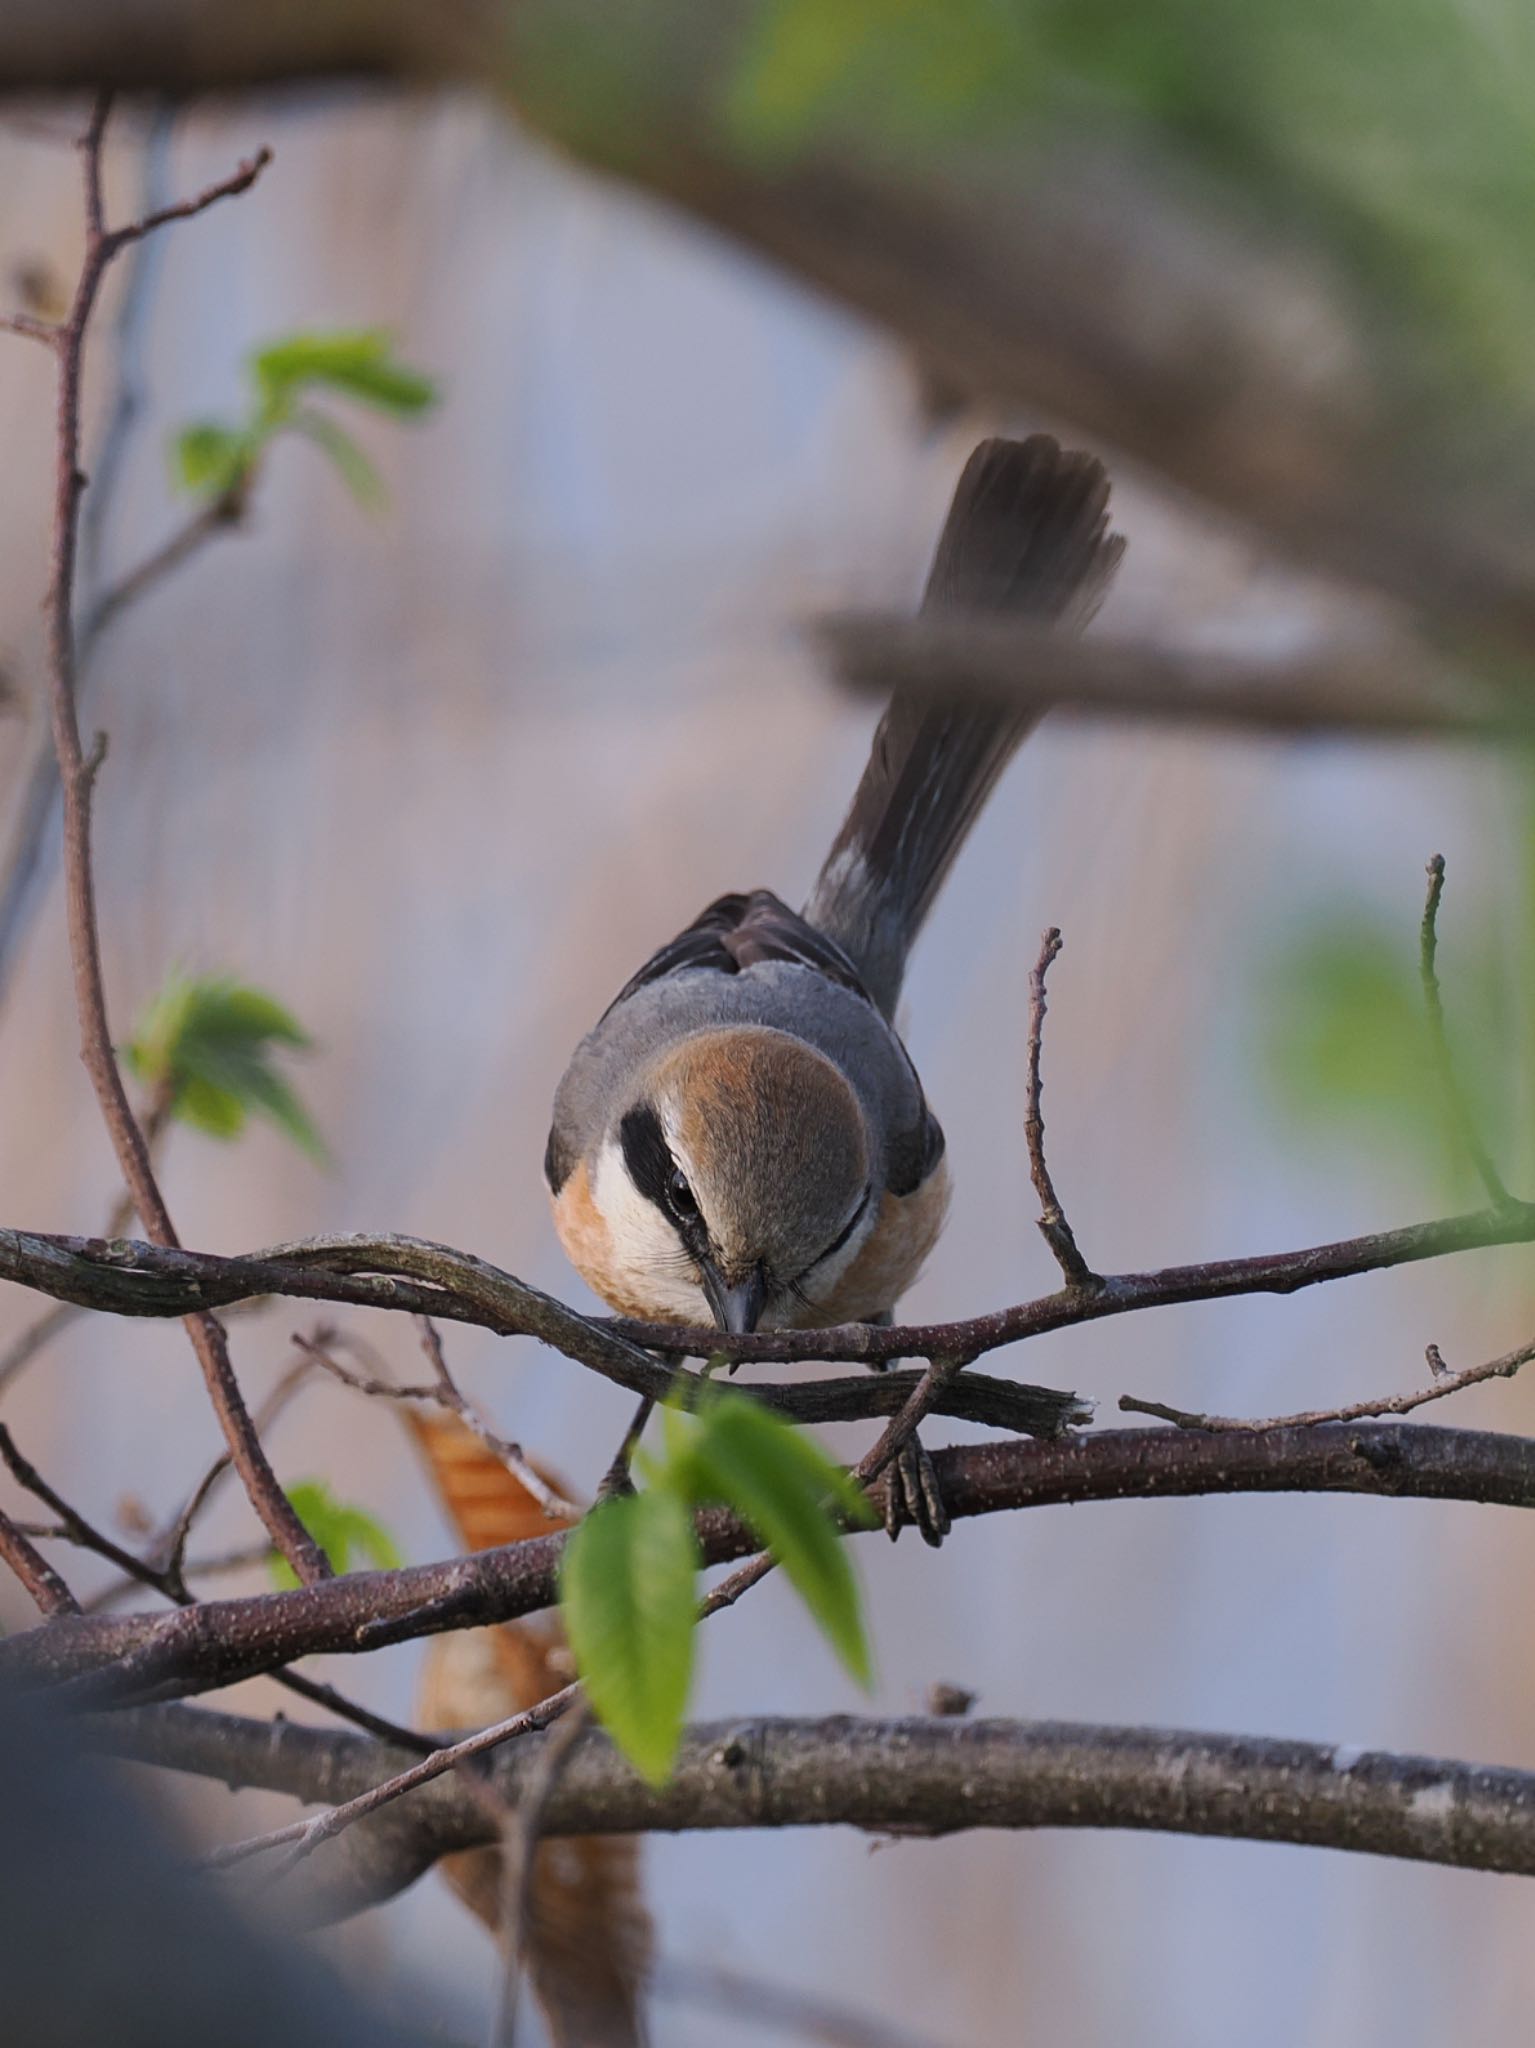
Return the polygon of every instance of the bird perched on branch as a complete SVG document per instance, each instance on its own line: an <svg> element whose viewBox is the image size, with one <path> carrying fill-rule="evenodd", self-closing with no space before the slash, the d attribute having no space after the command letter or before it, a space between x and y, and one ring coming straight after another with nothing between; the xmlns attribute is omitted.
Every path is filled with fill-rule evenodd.
<svg viewBox="0 0 1535 2048"><path fill-rule="evenodd" d="M961 844L1032 720L994 705L924 702L897 693L885 711L852 804L802 913L768 890L723 895L634 974L577 1050L557 1092L545 1163L560 1242L586 1281L618 1313L651 1321L711 1323L728 1333L888 1320L940 1234L950 1191L943 1136L893 1019L909 953ZM1108 528L1109 479L1098 460L1039 436L982 442L962 472L925 589L924 613L983 612L1078 631L1098 607L1124 545ZM903 1508L933 1542L947 1524L926 1457L910 1447L888 1496L895 1532Z"/></svg>

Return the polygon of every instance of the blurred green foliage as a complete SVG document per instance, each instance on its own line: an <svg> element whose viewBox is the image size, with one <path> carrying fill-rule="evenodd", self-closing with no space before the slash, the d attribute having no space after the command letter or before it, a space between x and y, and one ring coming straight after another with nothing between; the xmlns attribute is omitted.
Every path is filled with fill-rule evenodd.
<svg viewBox="0 0 1535 2048"><path fill-rule="evenodd" d="M307 438L328 458L357 503L370 510L385 503L385 487L364 450L329 412L312 403L316 393L343 397L394 418L413 418L428 409L439 395L433 381L396 358L390 336L379 329L296 333L256 350L246 362L251 395L245 416L235 423L206 420L189 424L174 436L171 449L173 477L180 488L211 500L238 496L248 490L264 454L276 437L289 432Z"/></svg>
<svg viewBox="0 0 1535 2048"><path fill-rule="evenodd" d="M721 118L734 145L755 155L812 153L820 143L851 144L872 161L942 143L949 152L1053 132L1128 141L1210 174L1225 193L1250 201L1269 222L1303 234L1383 292L1457 366L1504 390L1531 391L1528 338L1535 329L1535 270L1530 247L1535 211L1535 12L1519 0L1290 0L1278 7L1241 0L948 0L767 0L749 13L723 93Z"/></svg>
<svg viewBox="0 0 1535 2048"><path fill-rule="evenodd" d="M1358 905L1317 915L1269 959L1260 975L1261 1053L1277 1106L1311 1140L1331 1138L1349 1148L1385 1146L1464 1193L1470 1168L1436 1064L1422 982L1418 924ZM1521 1044L1510 1015L1512 985L1527 964L1516 957L1517 933L1484 922L1448 935L1442 910L1438 970L1456 1085L1475 1129L1506 1171L1516 1172L1529 1147L1516 1122L1526 1094L1520 1085Z"/></svg>
<svg viewBox="0 0 1535 2048"><path fill-rule="evenodd" d="M280 1051L306 1049L312 1042L288 1010L267 994L224 976L190 977L174 972L146 1009L123 1055L132 1073L150 1089L167 1092L174 1117L222 1140L239 1136L252 1113L266 1117L316 1160L324 1160L324 1146L301 1100L274 1063Z"/></svg>
<svg viewBox="0 0 1535 2048"><path fill-rule="evenodd" d="M746 1397L709 1388L692 1416L671 1405L663 1411L664 1451L638 1455L645 1490L601 1503L571 1532L562 1561L561 1596L572 1649L594 1709L624 1753L650 1783L664 1783L674 1763L691 1688L700 1562L693 1518L695 1508L719 1502L739 1514L780 1564L840 1659L860 1685L870 1684L872 1667L853 1566L832 1514L866 1526L874 1519L867 1497L810 1436Z"/></svg>
<svg viewBox="0 0 1535 2048"><path fill-rule="evenodd" d="M286 1490L287 1498L304 1527L321 1549L336 1574L345 1574L359 1556L380 1569L398 1569L404 1560L389 1531L375 1516L354 1504L339 1501L324 1480L305 1480ZM286 1560L274 1550L268 1557L268 1570L273 1585L280 1590L291 1590L300 1583Z"/></svg>

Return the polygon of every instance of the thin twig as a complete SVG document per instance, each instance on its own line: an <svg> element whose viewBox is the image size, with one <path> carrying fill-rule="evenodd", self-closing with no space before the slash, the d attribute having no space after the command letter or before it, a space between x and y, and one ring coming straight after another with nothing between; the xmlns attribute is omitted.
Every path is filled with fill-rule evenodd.
<svg viewBox="0 0 1535 2048"><path fill-rule="evenodd" d="M0 315L0 331L41 342L50 347L58 347L63 330L59 324L23 314Z"/></svg>
<svg viewBox="0 0 1535 2048"><path fill-rule="evenodd" d="M533 1896L539 1838L551 1796L574 1747L590 1721L590 1703L579 1697L548 1736L522 1798L510 1809L503 1827L503 1851L500 1883L504 1964L499 1994L490 2032L490 2048L515 2048L521 1985L527 1973L533 1925Z"/></svg>
<svg viewBox="0 0 1535 2048"><path fill-rule="evenodd" d="M55 1489L21 1453L7 1427L0 1422L0 1457L19 1486L51 1508L60 1519L58 1535L116 1565L128 1578L154 1590L184 1609L195 1604L180 1577L131 1553L86 1518ZM425 1752L435 1748L433 1741L352 1701L330 1686L281 1667L268 1674L286 1690L325 1707L382 1739ZM68 1604L48 1611L80 1613L79 1605L54 1573L55 1586L63 1589Z"/></svg>
<svg viewBox="0 0 1535 2048"><path fill-rule="evenodd" d="M432 1404L454 1415L507 1469L551 1521L578 1521L584 1510L549 1485L528 1460L521 1445L501 1437L486 1424L453 1379L446 1362L439 1334L427 1316L415 1318L434 1377L432 1384L402 1384L352 1370L333 1355L336 1342L344 1340L340 1333L323 1333L310 1338L295 1332L291 1340L311 1362L354 1390L372 1398Z"/></svg>
<svg viewBox="0 0 1535 2048"><path fill-rule="evenodd" d="M1437 970L1437 918L1445 883L1445 862L1442 854L1434 854L1427 864L1428 885L1420 930L1420 974L1434 1060L1440 1089L1454 1128L1495 1208L1510 1206L1513 1200L1480 1136L1468 1102L1458 1079L1449 1043Z"/></svg>
<svg viewBox="0 0 1535 2048"><path fill-rule="evenodd" d="M42 1351L65 1329L86 1312L77 1305L62 1302L20 1332L0 1356L0 1397ZM152 1160L155 1155L170 1118L173 1101L170 1087L161 1086L150 1101L144 1116L145 1136ZM116 1238L131 1224L136 1210L129 1194L119 1193L108 1215L105 1236Z"/></svg>
<svg viewBox="0 0 1535 2048"><path fill-rule="evenodd" d="M1535 1343L1529 1343L1490 1361L1455 1372L1446 1371L1436 1345L1428 1347L1429 1368L1436 1376L1432 1385L1412 1393L1366 1399L1342 1407L1313 1410L1261 1419L1245 1419L1186 1411L1126 1394L1117 1403L1121 1412L1151 1415L1191 1430L1228 1433L1258 1433L1391 1416L1399 1417L1468 1388L1496 1378L1511 1378L1535 1357Z"/></svg>
<svg viewBox="0 0 1535 2048"><path fill-rule="evenodd" d="M1041 949L1031 976L1027 1051L1027 1086L1024 1128L1032 1181L1042 1209L1037 1224L1056 1260L1068 1288L1093 1287L1101 1284L1083 1257L1058 1198L1046 1159L1041 1101L1042 1091L1041 1063L1047 972L1062 948L1060 929L1050 926L1043 935Z"/></svg>
<svg viewBox="0 0 1535 2048"><path fill-rule="evenodd" d="M63 1578L38 1551L31 1538L0 1508L0 1557L25 1588L44 1617L78 1614L79 1605Z"/></svg>
<svg viewBox="0 0 1535 2048"><path fill-rule="evenodd" d="M173 1249L180 1243L156 1179L144 1130L133 1113L114 1048L107 1007L91 852L91 799L96 765L82 746L76 701L76 656L73 610L80 499L86 480L81 469L81 391L87 332L105 271L116 254L165 220L189 217L219 199L247 189L269 157L266 151L191 201L114 229L106 225L102 183L102 147L112 95L99 94L80 145L83 165L86 247L73 300L58 345L58 437L51 582L47 602L49 704L63 802L67 921L82 1054L128 1191L151 1241ZM312 1583L329 1575L329 1565L286 1499L265 1456L233 1372L224 1331L214 1316L203 1310L184 1320L234 1462L258 1515L302 1582Z"/></svg>
<svg viewBox="0 0 1535 2048"><path fill-rule="evenodd" d="M436 1749L412 1768L375 1785L353 1799L280 1829L218 1847L204 1859L209 1867L223 1868L278 1847L288 1847L291 1853L269 1873L273 1882L284 1876L325 1841L399 1797L521 1735L547 1727L566 1713L581 1695L580 1683L572 1683L540 1702L453 1744Z"/></svg>

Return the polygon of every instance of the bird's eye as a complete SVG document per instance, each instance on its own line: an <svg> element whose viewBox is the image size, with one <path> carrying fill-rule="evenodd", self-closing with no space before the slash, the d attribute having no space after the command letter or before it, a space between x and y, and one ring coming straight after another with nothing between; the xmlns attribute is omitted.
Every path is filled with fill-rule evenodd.
<svg viewBox="0 0 1535 2048"><path fill-rule="evenodd" d="M698 1204L688 1181L680 1169L673 1169L667 1184L668 1201L675 1212L686 1217L697 1216Z"/></svg>

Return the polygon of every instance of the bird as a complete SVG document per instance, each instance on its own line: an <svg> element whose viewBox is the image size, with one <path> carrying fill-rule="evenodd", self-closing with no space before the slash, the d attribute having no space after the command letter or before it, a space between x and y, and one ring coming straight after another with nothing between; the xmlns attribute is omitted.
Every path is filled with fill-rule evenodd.
<svg viewBox="0 0 1535 2048"><path fill-rule="evenodd" d="M939 701L896 690L882 714L859 785L801 912L768 889L723 894L633 973L576 1050L557 1088L544 1164L559 1242L584 1281L620 1316L739 1333L890 1321L944 1228L951 1187L945 1139L895 1021L907 963L933 902L977 816L1030 727L1034 715L994 703ZM1063 631L1081 631L1101 603L1125 545L1109 528L1109 478L1099 459L1041 434L983 440L963 466L920 604L923 616L990 615ZM887 1491L887 1526L896 1534L903 1515L938 1543L948 1523L929 1460L913 1438Z"/></svg>

